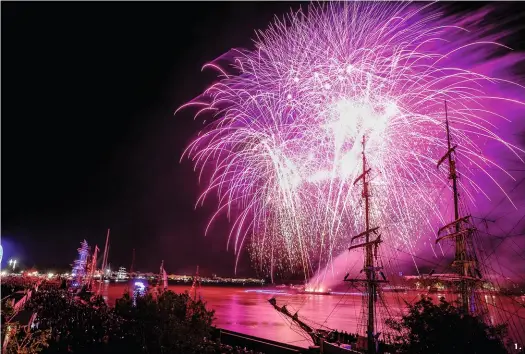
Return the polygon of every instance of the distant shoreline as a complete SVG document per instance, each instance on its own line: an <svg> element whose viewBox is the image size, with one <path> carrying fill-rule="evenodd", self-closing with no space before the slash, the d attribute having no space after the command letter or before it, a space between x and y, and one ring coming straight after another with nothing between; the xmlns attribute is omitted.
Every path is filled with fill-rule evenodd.
<svg viewBox="0 0 525 354"><path fill-rule="evenodd" d="M238 282L216 281L201 281L200 285L203 287L211 286L232 287L265 287L269 285L261 282ZM113 284L128 284L134 282L144 282L148 284L148 286L155 286L151 280L138 278L132 278L128 280L111 280L110 283ZM193 280L186 281L176 280L168 280L168 285L185 285L190 286L193 284Z"/></svg>

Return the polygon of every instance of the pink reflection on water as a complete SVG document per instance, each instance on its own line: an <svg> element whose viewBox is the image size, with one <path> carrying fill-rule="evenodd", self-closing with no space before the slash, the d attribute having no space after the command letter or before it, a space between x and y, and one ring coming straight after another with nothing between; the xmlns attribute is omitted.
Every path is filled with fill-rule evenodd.
<svg viewBox="0 0 525 354"><path fill-rule="evenodd" d="M295 330L283 316L273 309L267 300L274 296L279 305L286 305L290 312L294 313L298 311L301 318L307 319L318 325L323 325L333 329L350 332L356 332L361 311L362 297L361 293L335 293L331 295L298 294L288 290L265 288L247 288L206 286L201 288L201 295L208 308L215 310L215 325L222 328L272 340L304 347L311 345L310 340L302 333ZM503 308L504 319L511 320L509 327L509 332L518 338L525 339L525 301L519 298L513 299L490 295L490 304L495 304L498 298L499 307ZM384 297L390 316L400 316L405 307L405 300L410 303L418 300L423 293L414 291L405 293L385 293ZM122 296L128 285L123 283L105 283L102 289L104 297L112 307L116 299ZM180 293L190 289L190 285L169 286L170 290ZM439 296L444 296L448 302L456 299L454 294L439 293L432 296L436 301ZM498 316L493 316L493 308L489 305L492 319ZM512 319L508 314L513 314Z"/></svg>

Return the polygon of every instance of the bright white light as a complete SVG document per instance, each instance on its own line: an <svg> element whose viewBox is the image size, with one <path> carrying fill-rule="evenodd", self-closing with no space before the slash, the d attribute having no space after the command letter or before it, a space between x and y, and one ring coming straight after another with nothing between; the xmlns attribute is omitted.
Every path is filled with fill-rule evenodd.
<svg viewBox="0 0 525 354"><path fill-rule="evenodd" d="M398 112L398 107L396 103L395 102L391 102L386 106L385 110L385 114L389 117L395 116Z"/></svg>
<svg viewBox="0 0 525 354"><path fill-rule="evenodd" d="M15 259L10 259L8 263L9 263L10 267L11 265L12 267L13 272L16 266L17 260Z"/></svg>
<svg viewBox="0 0 525 354"><path fill-rule="evenodd" d="M144 290L145 286L142 282L135 282L134 285L140 287L142 290L143 288Z"/></svg>
<svg viewBox="0 0 525 354"><path fill-rule="evenodd" d="M312 175L308 178L308 182L314 183L317 182L325 180L330 178L330 171L329 171L323 170L325 171L318 171L314 174Z"/></svg>

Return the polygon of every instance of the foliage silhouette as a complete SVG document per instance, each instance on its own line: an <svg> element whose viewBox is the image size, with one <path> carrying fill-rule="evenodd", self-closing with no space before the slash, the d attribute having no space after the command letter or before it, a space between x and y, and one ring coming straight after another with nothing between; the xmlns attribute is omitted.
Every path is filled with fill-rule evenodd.
<svg viewBox="0 0 525 354"><path fill-rule="evenodd" d="M451 353L489 353L494 354L507 353L502 340L506 333L506 325L494 326L487 325L480 318L465 314L457 307L441 298L438 304L434 304L428 297L423 297L413 305L408 304L409 312L399 320L387 319L387 325L395 332L395 339L399 352L404 353L446 354Z"/></svg>

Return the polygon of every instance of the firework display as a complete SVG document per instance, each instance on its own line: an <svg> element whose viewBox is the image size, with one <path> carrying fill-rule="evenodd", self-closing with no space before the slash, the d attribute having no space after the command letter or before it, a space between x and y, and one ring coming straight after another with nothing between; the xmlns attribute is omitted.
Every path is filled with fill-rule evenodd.
<svg viewBox="0 0 525 354"><path fill-rule="evenodd" d="M347 2L310 5L305 11L294 12L258 33L254 50L233 50L205 67L217 70L220 79L200 96L182 107L197 107L197 116L205 115L209 121L184 153L193 160L206 187L197 204L213 193L217 195L219 205L210 222L225 213L231 220L229 243L237 253L249 245L253 260L260 268L270 273L284 269L298 269L309 275L348 247L350 238L363 228L362 188L353 182L361 173L361 139L366 136L367 161L371 169L371 225L381 225L384 241L414 252L419 239L435 237L435 225L450 220L447 209L450 199L446 166L437 167L437 162L446 149L443 102L447 101L451 132L461 154L462 173L460 183L464 199L473 203L484 194L485 179L504 192L490 171L508 172L484 151L495 142L519 160L523 150L500 137L497 126L510 120L507 111L520 109L524 104L510 93L522 89L518 84L489 76L489 70L478 63L493 50L507 49L495 41L496 36L483 33L474 34L465 30L476 20L442 16L432 4Z"/></svg>

